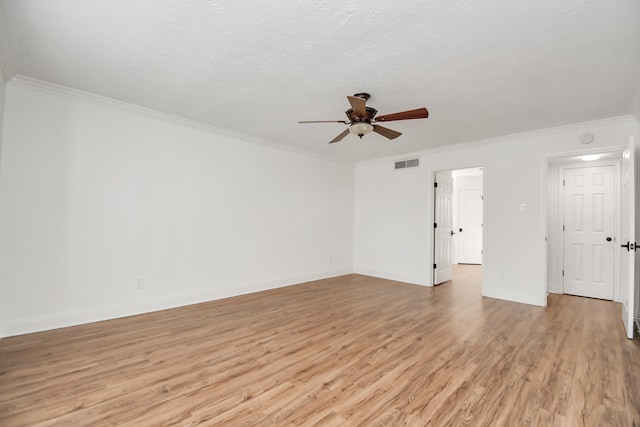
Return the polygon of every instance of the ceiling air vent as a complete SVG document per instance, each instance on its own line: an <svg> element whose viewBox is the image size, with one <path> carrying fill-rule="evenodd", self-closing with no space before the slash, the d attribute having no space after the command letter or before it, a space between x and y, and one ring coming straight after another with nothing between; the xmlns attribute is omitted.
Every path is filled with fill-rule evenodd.
<svg viewBox="0 0 640 427"><path fill-rule="evenodd" d="M418 167L419 165L419 159L415 158L417 159L413 159L398 161L395 162L395 169L403 169L407 168Z"/></svg>

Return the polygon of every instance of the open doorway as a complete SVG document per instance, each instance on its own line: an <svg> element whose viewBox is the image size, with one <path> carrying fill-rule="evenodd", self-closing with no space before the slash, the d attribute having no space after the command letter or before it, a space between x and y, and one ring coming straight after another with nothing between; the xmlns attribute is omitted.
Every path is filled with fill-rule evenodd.
<svg viewBox="0 0 640 427"><path fill-rule="evenodd" d="M438 285L460 279L464 277L465 281L472 276L481 286L483 245L483 215L484 207L483 171L481 167L438 171L434 174L434 195L433 284Z"/></svg>
<svg viewBox="0 0 640 427"><path fill-rule="evenodd" d="M618 243L620 239L620 160L623 155L619 152L602 154L595 160L582 160L582 156L557 157L549 159L547 169L547 291L552 293L578 295L615 301L619 301L619 256ZM602 291L592 291L593 287L606 288L606 292Z"/></svg>
<svg viewBox="0 0 640 427"><path fill-rule="evenodd" d="M547 159L546 233L547 237L547 293L568 294L610 300L622 303L621 317L628 337L633 338L633 314L637 303L634 299L634 253L631 247L634 240L635 207L634 198L635 191L633 141L631 140L627 150L599 153L588 152Z"/></svg>

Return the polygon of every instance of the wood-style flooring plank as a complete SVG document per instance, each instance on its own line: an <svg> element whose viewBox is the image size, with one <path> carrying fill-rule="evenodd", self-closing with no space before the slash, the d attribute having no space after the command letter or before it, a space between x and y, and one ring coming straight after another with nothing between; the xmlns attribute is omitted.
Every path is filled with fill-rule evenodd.
<svg viewBox="0 0 640 427"><path fill-rule="evenodd" d="M453 282L430 288L358 275L349 275L237 297L121 319L8 338L0 340L0 425L5 426L390 426L601 426L640 426L640 342L627 340L622 329L619 303L552 294L544 308L481 297L481 266L456 266Z"/></svg>

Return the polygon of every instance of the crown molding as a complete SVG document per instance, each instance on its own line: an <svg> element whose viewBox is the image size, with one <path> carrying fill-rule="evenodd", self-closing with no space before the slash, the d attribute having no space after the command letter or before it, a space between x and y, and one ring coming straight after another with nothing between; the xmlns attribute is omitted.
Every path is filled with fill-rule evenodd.
<svg viewBox="0 0 640 427"><path fill-rule="evenodd" d="M119 109L145 115L158 119L196 129L203 130L216 135L240 140L247 142L312 158L333 163L353 166L355 162L335 158L270 140L249 135L215 126L205 123L162 112L157 110L121 101L111 98L63 86L21 75L16 75L8 83L21 85L44 91L58 94L68 97L110 106Z"/></svg>
<svg viewBox="0 0 640 427"><path fill-rule="evenodd" d="M0 2L0 72L4 78L4 81L7 82L13 78L15 74L11 56L10 44L8 34L6 30L6 21L4 7L4 2Z"/></svg>
<svg viewBox="0 0 640 427"><path fill-rule="evenodd" d="M633 115L625 115L614 117L601 119L590 121L574 123L536 130L517 133L471 141L437 147L389 156L357 162L356 165L362 165L373 164L392 161L403 158L426 156L432 154L463 150L471 148L477 148L483 146L491 146L509 143L515 139L532 138L560 132L577 131L595 126L610 125L625 123L632 121L638 122Z"/></svg>
<svg viewBox="0 0 640 427"><path fill-rule="evenodd" d="M109 105L115 108L138 113L166 121L197 129L204 130L210 133L280 150L336 164L349 165L362 165L380 163L401 158L418 157L438 153L444 153L482 146L489 146L507 143L515 139L538 137L546 134L578 130L589 127L622 123L632 121L638 124L638 119L632 115L627 115L584 122L574 123L536 130L470 141L449 145L414 151L361 161L357 161L335 158L312 151L218 127L205 123L166 113L156 110L88 92L83 91L17 74L9 82L63 95L69 97Z"/></svg>

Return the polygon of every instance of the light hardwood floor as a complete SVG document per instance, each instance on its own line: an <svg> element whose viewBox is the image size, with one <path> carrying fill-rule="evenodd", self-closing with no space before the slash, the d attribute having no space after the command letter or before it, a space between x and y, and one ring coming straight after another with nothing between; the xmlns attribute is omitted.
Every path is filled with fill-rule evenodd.
<svg viewBox="0 0 640 427"><path fill-rule="evenodd" d="M334 426L463 426L640 426L640 342L625 339L620 321L620 304L578 297L551 295L547 309L480 297L480 266L457 266L454 280L433 289L354 274L255 294L127 318L2 339L0 343L0 426L206 425L219 426L319 425Z"/></svg>

